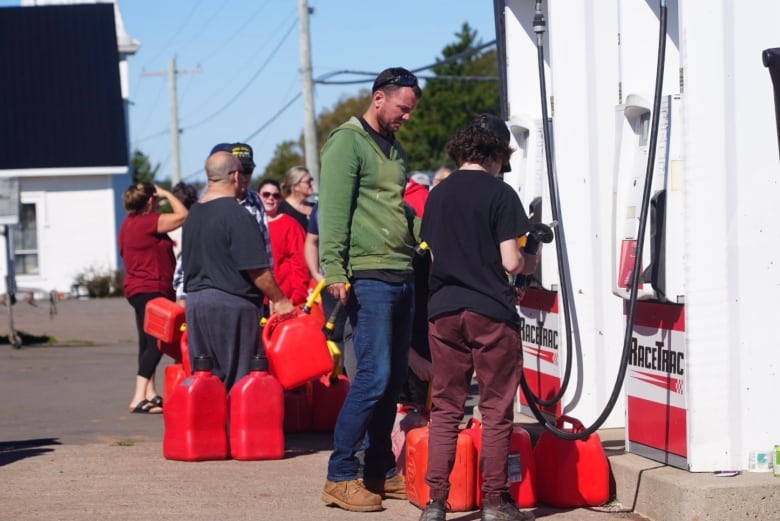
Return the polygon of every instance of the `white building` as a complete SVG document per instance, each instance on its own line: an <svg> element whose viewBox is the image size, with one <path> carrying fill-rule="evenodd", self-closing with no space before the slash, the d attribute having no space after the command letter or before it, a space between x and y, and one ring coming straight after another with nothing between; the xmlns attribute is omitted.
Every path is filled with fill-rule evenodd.
<svg viewBox="0 0 780 521"><path fill-rule="evenodd" d="M18 186L20 203L19 224L10 227L10 254L1 240L0 289L7 291L8 257L14 259L18 291L35 290L36 295L50 291L69 292L77 275L90 271L110 274L119 266L117 233L124 215L121 195L130 183L127 118L128 83L126 57L135 53L140 45L126 33L118 6L113 1L85 3L52 0L44 1L24 0L21 8L0 8L0 18L5 33L2 40L14 45L0 45L0 73L4 79L0 88L0 135L4 136L0 156L0 179L6 180L2 187ZM2 212L9 213L9 205L5 205Z"/></svg>

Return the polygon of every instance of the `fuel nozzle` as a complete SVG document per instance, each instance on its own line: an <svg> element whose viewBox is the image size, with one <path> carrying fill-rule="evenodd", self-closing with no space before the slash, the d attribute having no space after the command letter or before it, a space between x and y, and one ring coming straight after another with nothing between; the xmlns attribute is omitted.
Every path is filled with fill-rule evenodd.
<svg viewBox="0 0 780 521"><path fill-rule="evenodd" d="M526 253L534 255L538 252L539 245L542 243L550 243L554 238L554 229L557 225L557 221L553 221L549 225L539 222L533 222L531 225L531 231L517 239L518 247ZM515 276L514 283L516 289L524 292L530 285L534 277L533 275L519 274Z"/></svg>
<svg viewBox="0 0 780 521"><path fill-rule="evenodd" d="M532 223L530 232L518 238L518 247L527 253L532 254L536 254L540 243L550 243L554 238L554 233L553 229L558 223L554 221L549 225L539 222Z"/></svg>

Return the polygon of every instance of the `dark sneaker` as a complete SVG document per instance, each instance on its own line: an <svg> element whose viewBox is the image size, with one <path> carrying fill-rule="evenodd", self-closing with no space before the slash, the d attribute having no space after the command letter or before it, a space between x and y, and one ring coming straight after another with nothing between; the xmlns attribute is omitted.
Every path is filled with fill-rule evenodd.
<svg viewBox="0 0 780 521"><path fill-rule="evenodd" d="M388 479L371 479L373 478L364 479L366 488L373 493L378 494L383 498L398 499L407 500L406 487L406 482L404 476L400 474L398 474Z"/></svg>
<svg viewBox="0 0 780 521"><path fill-rule="evenodd" d="M356 479L351 480L335 482L327 480L323 491L321 497L324 502L329 505L335 505L349 511L362 512L366 512L379 511L383 510L382 497L367 490L362 480Z"/></svg>
<svg viewBox="0 0 780 521"><path fill-rule="evenodd" d="M427 505L420 516L419 521L445 521L446 517L446 505L444 501L432 499Z"/></svg>
<svg viewBox="0 0 780 521"><path fill-rule="evenodd" d="M495 504L486 498L484 498L481 521L533 521L536 519L533 513L521 511L509 495L504 495L500 504Z"/></svg>

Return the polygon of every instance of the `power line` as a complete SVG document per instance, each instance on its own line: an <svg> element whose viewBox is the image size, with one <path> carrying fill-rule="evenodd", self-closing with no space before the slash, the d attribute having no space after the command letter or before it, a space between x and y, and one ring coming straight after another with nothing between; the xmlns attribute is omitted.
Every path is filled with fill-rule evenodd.
<svg viewBox="0 0 780 521"><path fill-rule="evenodd" d="M265 123L246 138L245 138L244 142L248 142L258 134L264 130L272 123L285 111L296 101L302 96L302 92L298 92L295 96Z"/></svg>
<svg viewBox="0 0 780 521"><path fill-rule="evenodd" d="M379 72L359 71L347 70L335 71L321 75L313 82L326 85L341 85L365 83L374 80ZM412 70L411 72L416 73L432 69L436 67L456 62L469 57L487 48L495 45L496 39L484 44L466 50L443 60L421 67ZM493 81L498 79L494 77L478 76L418 76L419 78L426 79L439 79L452 80L475 81ZM342 74L346 74L368 76L368 79L362 79L330 81L329 78Z"/></svg>
<svg viewBox="0 0 780 521"><path fill-rule="evenodd" d="M198 122L188 126L181 130L190 130L206 123L224 111L228 107L234 103L252 84L268 64L285 41L289 35L298 23L297 17L284 34L282 38L275 48L270 52L268 57L243 87L226 103L215 112Z"/></svg>
<svg viewBox="0 0 780 521"><path fill-rule="evenodd" d="M161 56L172 44L184 28L189 22L199 6L202 0L198 0L192 7L188 14L168 41L158 52L153 58L147 60L147 64L148 63L152 62Z"/></svg>

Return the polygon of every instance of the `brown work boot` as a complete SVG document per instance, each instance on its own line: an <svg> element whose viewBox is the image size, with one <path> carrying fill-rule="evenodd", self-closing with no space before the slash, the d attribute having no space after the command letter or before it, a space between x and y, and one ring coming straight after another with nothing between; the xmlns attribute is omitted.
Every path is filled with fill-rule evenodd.
<svg viewBox="0 0 780 521"><path fill-rule="evenodd" d="M383 498L407 500L406 487L406 482L404 476L400 474L397 474L390 479L379 479L371 478L365 479L365 486L370 491L380 495Z"/></svg>
<svg viewBox="0 0 780 521"><path fill-rule="evenodd" d="M336 505L346 510L358 512L366 512L379 511L383 510L382 497L367 490L362 480L356 479L336 482L327 480L321 496L322 500L328 505Z"/></svg>

